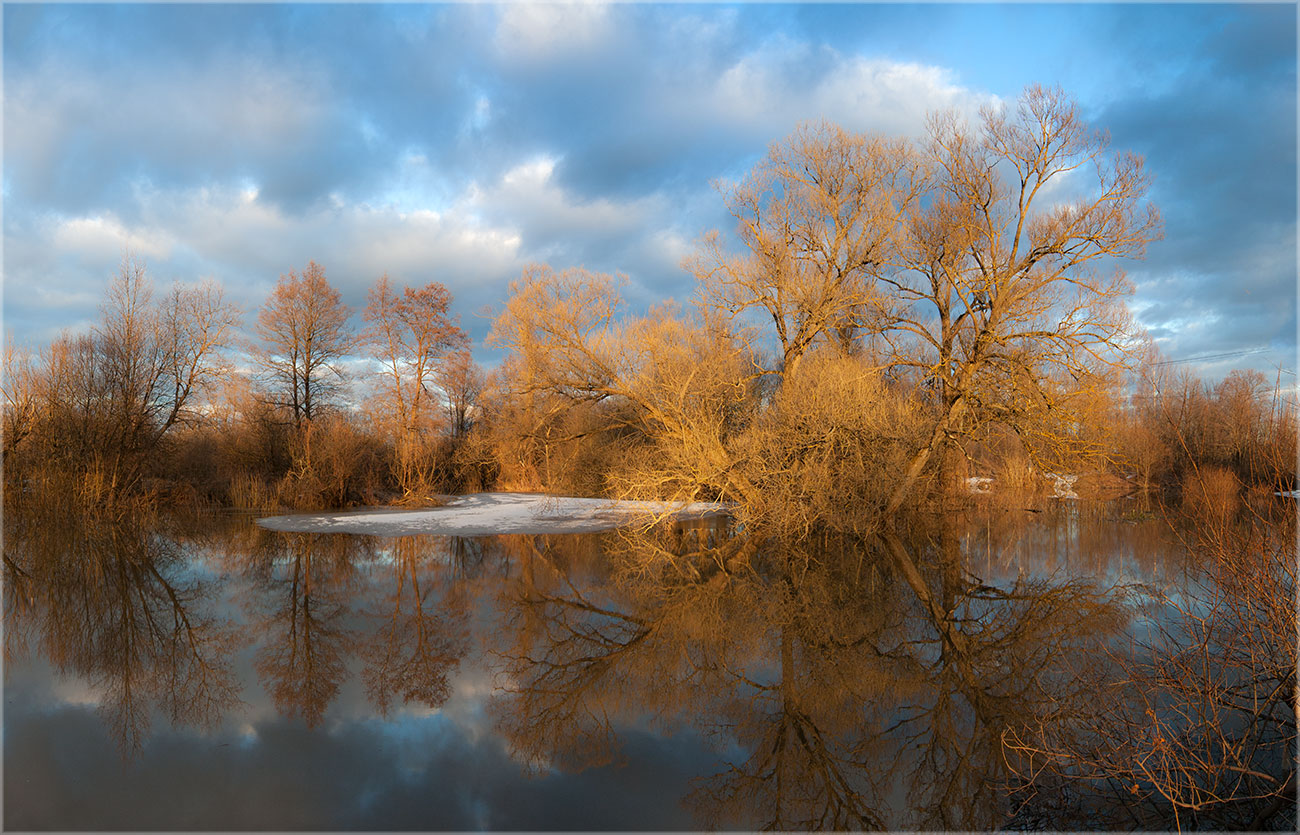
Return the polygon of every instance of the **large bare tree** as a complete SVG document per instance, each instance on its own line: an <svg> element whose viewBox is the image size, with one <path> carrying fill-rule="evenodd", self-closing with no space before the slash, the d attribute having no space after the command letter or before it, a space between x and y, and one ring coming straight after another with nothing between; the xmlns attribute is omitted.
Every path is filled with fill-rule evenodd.
<svg viewBox="0 0 1300 835"><path fill-rule="evenodd" d="M701 299L734 317L752 312L770 325L780 348L780 370L793 373L801 358L818 339L830 340L848 353L855 349L860 329L869 325L878 306L873 277L890 260L892 241L903 217L915 203L922 182L919 157L906 142L850 133L837 126L824 123L802 127L784 141L775 144L745 180L726 193L729 209L738 222L737 234L749 252L737 255L725 252L716 233L705 240L704 250L687 264L701 281Z"/></svg>
<svg viewBox="0 0 1300 835"><path fill-rule="evenodd" d="M924 199L914 206L892 270L879 279L895 300L886 332L893 346L889 360L895 368L912 369L937 395L938 407L929 442L918 451L887 504L890 514L905 500L926 464L951 436L978 420L998 420L1026 432L1054 410L1062 411L1066 379L1077 381L1124 360L1132 334L1123 300L1131 289L1115 262L1139 255L1160 230L1159 214L1145 199L1149 184L1141 159L1129 153L1109 154L1107 137L1088 128L1075 105L1061 90L1028 87L1014 109L985 109L976 128L949 114L932 117L927 155L932 170Z"/></svg>

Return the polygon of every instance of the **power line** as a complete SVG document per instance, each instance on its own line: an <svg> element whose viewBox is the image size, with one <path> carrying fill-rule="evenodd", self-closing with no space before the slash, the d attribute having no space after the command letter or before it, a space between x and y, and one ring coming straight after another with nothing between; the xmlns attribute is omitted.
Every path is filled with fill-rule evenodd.
<svg viewBox="0 0 1300 835"><path fill-rule="evenodd" d="M1223 359L1267 352L1273 349L1266 347L1250 349L1243 350L1176 359L1162 361L1151 364L1154 366L1161 366L1201 361Z"/></svg>

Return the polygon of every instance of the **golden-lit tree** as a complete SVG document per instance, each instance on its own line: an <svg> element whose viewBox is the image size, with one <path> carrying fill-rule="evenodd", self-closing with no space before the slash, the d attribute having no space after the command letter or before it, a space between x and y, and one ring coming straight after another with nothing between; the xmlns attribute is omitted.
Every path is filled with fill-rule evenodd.
<svg viewBox="0 0 1300 835"><path fill-rule="evenodd" d="M446 367L467 349L468 338L449 312L451 296L444 285L434 282L418 289L407 287L398 292L392 289L385 274L372 287L364 314L368 327L361 337L382 365L381 407L393 423L396 446L398 482L407 494L428 482L431 476L422 462L432 428L443 413L440 407L438 387Z"/></svg>
<svg viewBox="0 0 1300 835"><path fill-rule="evenodd" d="M724 495L740 489L725 449L725 439L743 424L742 414L753 401L752 382L758 371L745 345L717 318L688 319L665 305L645 315L620 318L619 279L576 268L557 273L548 267L532 265L512 287L512 295L489 335L489 341L511 351L511 391L523 401L521 418L531 436L555 442L549 432L556 416L581 406L593 420L575 434L591 435L616 429L651 444L687 468L663 470L661 483L634 485L635 491L675 498Z"/></svg>
<svg viewBox="0 0 1300 835"><path fill-rule="evenodd" d="M951 114L931 118L926 197L911 211L894 270L879 279L894 303L886 334L891 344L888 360L895 368L914 370L935 392L936 415L929 441L918 451L898 482L887 508L892 513L907 498L921 471L951 437L987 419L1027 427L1055 410L1069 411L1058 383L1122 361L1130 344L1129 318L1122 301L1131 288L1112 263L1118 258L1141 256L1147 243L1159 234L1159 215L1145 199L1149 183L1140 158L1128 153L1109 154L1106 137L1087 128L1073 102L1060 90L1031 86L1011 110L987 108L974 128Z"/></svg>
<svg viewBox="0 0 1300 835"><path fill-rule="evenodd" d="M699 280L702 301L734 317L753 311L760 321L770 325L779 347L780 370L790 373L818 339L829 340L848 353L856 348L862 328L874 328L880 304L874 281L879 270L891 260L896 232L917 198L921 183L921 160L906 142L850 133L837 126L823 123L803 126L783 142L776 143L745 180L726 194L729 207L738 222L737 233L748 252L740 256L726 253L716 233L706 239L703 251L687 263Z"/></svg>
<svg viewBox="0 0 1300 835"><path fill-rule="evenodd" d="M310 260L301 275L292 270L281 277L256 318L255 331L261 342L251 347L253 356L262 371L272 396L280 406L288 408L296 426L309 423L340 389L343 378L340 362L356 343L348 322L350 311L341 301L340 294L327 282L324 267Z"/></svg>

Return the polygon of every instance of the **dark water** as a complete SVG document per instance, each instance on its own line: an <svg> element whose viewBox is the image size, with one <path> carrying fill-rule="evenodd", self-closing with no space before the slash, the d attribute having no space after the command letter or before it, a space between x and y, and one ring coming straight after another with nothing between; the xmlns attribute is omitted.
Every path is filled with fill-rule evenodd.
<svg viewBox="0 0 1300 835"><path fill-rule="evenodd" d="M1155 520L1123 521L1132 506L1060 502L1040 514L1014 510L965 515L909 540L944 607L975 637L971 666L956 669L910 591L878 555L809 547L770 573L680 557L721 532L698 528L664 536L662 553L618 535L382 538L269 532L242 516L214 515L179 524L64 520L5 531L4 825L10 829L319 830L820 828L986 828L1004 823L1007 805L999 784L1002 728L1081 692L1071 654L1135 626L1132 592L1122 605L1116 586L1173 587L1183 581L1185 553ZM973 670L986 693L976 705L966 693Z"/></svg>

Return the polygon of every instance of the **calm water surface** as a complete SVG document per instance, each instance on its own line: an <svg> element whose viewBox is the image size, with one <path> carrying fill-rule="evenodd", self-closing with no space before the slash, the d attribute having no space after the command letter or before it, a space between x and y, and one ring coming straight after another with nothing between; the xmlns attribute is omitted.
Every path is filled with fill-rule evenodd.
<svg viewBox="0 0 1300 835"><path fill-rule="evenodd" d="M912 541L947 610L980 626L975 665L991 696L978 710L962 697L962 682L906 586L875 556L813 553L779 576L757 577L729 566L647 567L626 558L628 543L617 534L457 538L287 534L261 530L248 516L221 514L158 526L72 522L5 530L4 825L11 829L528 829L600 830L789 827L988 827L1006 812L991 775L1000 759L995 725L1077 685L1060 663L1080 641L1133 627L1131 610L1109 604L1111 587L1138 582L1168 588L1181 582L1183 555L1154 521L1121 521L1131 506L1060 502L1038 514L1015 510L970 515ZM669 536L680 554L713 532L697 528Z"/></svg>

